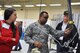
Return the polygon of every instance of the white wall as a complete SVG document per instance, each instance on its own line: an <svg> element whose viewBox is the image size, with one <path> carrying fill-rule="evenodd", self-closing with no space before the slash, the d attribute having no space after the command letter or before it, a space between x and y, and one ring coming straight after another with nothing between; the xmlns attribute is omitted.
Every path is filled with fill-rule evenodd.
<svg viewBox="0 0 80 53"><path fill-rule="evenodd" d="M28 19L26 18L31 19L38 19L40 11L40 8L38 7L35 7L31 8L15 8L17 11L17 15L19 19ZM53 15L59 14L63 14L64 11L68 9L67 6L63 7L52 7L46 6L48 7L43 7L42 6L41 11L47 11L49 13L49 17L50 19L54 17ZM72 6L72 12L75 13L80 13L80 6ZM0 10L0 14L3 14L3 10ZM24 10L21 10L22 9Z"/></svg>
<svg viewBox="0 0 80 53"><path fill-rule="evenodd" d="M25 8L27 9L23 9L22 11L19 9L17 9L17 12L18 18L27 18L25 19L29 18L34 19L38 19L40 11L39 8ZM64 7L43 7L41 11L47 11L49 13L49 17L50 19L54 17L52 16L58 14L63 14L63 12L68 8ZM74 7L72 10L73 13L80 13L80 7Z"/></svg>

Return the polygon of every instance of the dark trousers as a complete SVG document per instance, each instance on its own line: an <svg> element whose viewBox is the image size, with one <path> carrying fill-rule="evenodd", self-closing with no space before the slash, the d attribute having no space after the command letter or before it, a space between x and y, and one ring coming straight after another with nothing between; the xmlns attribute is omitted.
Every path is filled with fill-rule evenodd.
<svg viewBox="0 0 80 53"><path fill-rule="evenodd" d="M57 46L57 53L70 53L68 52L69 48L63 47L61 47L58 43Z"/></svg>
<svg viewBox="0 0 80 53"><path fill-rule="evenodd" d="M62 48L58 43L57 45L57 53L61 53L62 52Z"/></svg>
<svg viewBox="0 0 80 53"><path fill-rule="evenodd" d="M20 42L19 41L18 45L15 46L14 50L17 51L22 49ZM18 48L19 46L19 50Z"/></svg>
<svg viewBox="0 0 80 53"><path fill-rule="evenodd" d="M80 39L78 42L77 52L75 53L80 53Z"/></svg>

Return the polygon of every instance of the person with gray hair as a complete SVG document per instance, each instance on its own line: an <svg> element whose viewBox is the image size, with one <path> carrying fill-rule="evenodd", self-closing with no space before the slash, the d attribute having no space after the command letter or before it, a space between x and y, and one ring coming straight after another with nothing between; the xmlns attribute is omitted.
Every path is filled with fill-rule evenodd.
<svg viewBox="0 0 80 53"><path fill-rule="evenodd" d="M74 24L72 25L73 27L70 27L70 24L69 24L69 17L68 17L69 12L68 11L64 11L63 15L64 14L63 21L60 22L60 23L58 23L57 27L56 27L56 30L62 30L62 31L65 31L66 28L71 28L72 29L70 34L68 34L68 36L65 37L65 36L61 36L61 37L57 38L58 41L64 45L65 45L66 42L66 46L61 46L59 43L57 43L57 53L64 53L67 52L72 49L70 47L72 47L73 50L76 46L77 43L78 43L78 37L79 37L79 35L77 31L77 29L76 26ZM74 40L71 42L72 39ZM75 34L76 34L76 35ZM75 37L75 38L74 37ZM74 39L73 38L74 38ZM72 52L73 52L73 51Z"/></svg>

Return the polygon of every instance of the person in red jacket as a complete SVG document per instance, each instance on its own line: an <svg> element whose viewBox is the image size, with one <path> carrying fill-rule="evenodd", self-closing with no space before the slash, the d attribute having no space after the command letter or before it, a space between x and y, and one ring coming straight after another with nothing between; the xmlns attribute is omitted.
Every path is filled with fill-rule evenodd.
<svg viewBox="0 0 80 53"><path fill-rule="evenodd" d="M15 21L17 17L16 12L16 10L12 8L9 8L5 10L4 15L4 20L0 20L0 53L11 53L11 51L13 46L18 44L19 38L19 33L17 28L14 24Z"/></svg>

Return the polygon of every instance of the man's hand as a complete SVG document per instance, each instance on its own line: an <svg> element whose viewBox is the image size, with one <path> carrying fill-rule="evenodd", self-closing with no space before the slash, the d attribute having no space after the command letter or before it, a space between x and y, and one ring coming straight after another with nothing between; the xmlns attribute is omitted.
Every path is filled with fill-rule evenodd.
<svg viewBox="0 0 80 53"><path fill-rule="evenodd" d="M63 32L65 33L64 37L68 36L68 33L69 35L72 29L68 28Z"/></svg>
<svg viewBox="0 0 80 53"><path fill-rule="evenodd" d="M36 41L32 44L34 44L34 46L38 47L36 48L41 48L42 47L42 43L37 41Z"/></svg>

